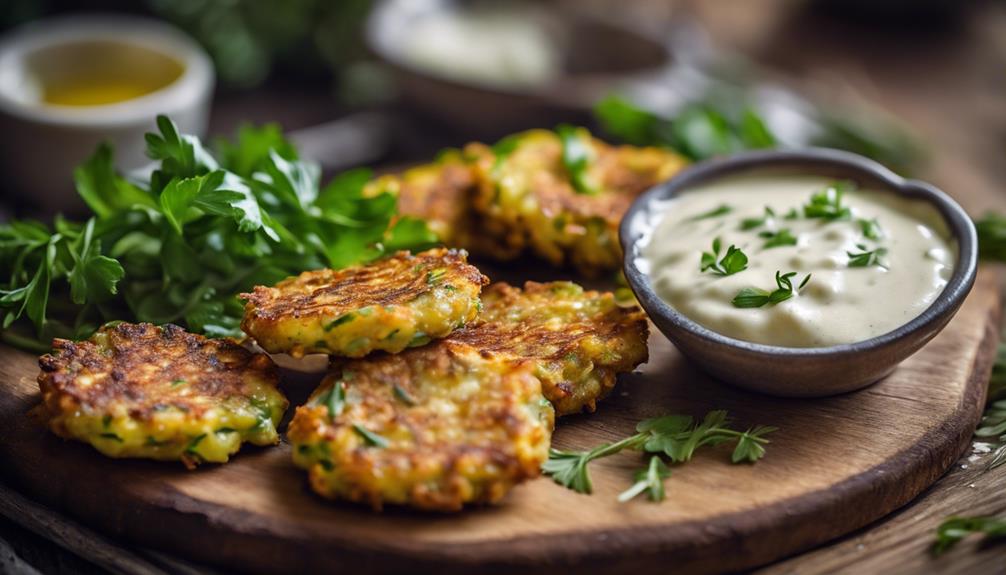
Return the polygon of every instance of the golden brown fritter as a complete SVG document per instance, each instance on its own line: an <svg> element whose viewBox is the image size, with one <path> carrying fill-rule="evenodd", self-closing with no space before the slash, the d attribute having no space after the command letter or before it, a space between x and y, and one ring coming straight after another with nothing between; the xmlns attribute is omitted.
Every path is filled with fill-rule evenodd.
<svg viewBox="0 0 1006 575"><path fill-rule="evenodd" d="M509 252L527 249L557 265L571 265L586 275L594 276L618 269L621 263L621 249L618 238L618 227L622 217L634 199L648 188L671 177L686 164L686 160L673 152L658 148L608 145L583 130L578 131L592 156L587 169L587 179L597 185L595 194L578 193L562 160L563 142L556 133L545 130L532 130L510 136L495 146L496 154L481 144L468 145L465 152L473 158L478 171L479 188L473 200L474 209L485 216L487 223L485 234L504 244Z"/></svg>
<svg viewBox="0 0 1006 575"><path fill-rule="evenodd" d="M86 441L104 454L114 457L138 457L181 461L191 468L200 461L225 462L244 440L261 446L279 442L276 428L287 406L287 400L277 388L278 372L269 356L253 353L228 340L210 339L186 332L179 326L118 323L104 326L87 341L53 340L53 353L41 356L38 381L49 426L59 436Z"/></svg>
<svg viewBox="0 0 1006 575"><path fill-rule="evenodd" d="M398 214L423 220L442 243L449 247L462 248L474 254L489 254L502 259L514 256L503 251L497 242L489 241L481 231L484 224L480 215L472 209L471 203L477 184L473 165L463 159L458 150L446 150L435 162L414 167L397 174L384 175L368 183L364 191L365 196L374 196L383 192L398 197Z"/></svg>
<svg viewBox="0 0 1006 575"><path fill-rule="evenodd" d="M535 375L541 380L544 394L554 405L558 416L595 409L596 401L611 391L615 384L617 374L630 371L648 359L648 326L644 312L636 306L619 307L612 293L588 291L571 282L527 283L522 290L503 283L492 284L482 294L483 310L476 321L448 337L448 341L464 343L503 357L532 360L536 364Z"/></svg>
<svg viewBox="0 0 1006 575"><path fill-rule="evenodd" d="M312 489L326 497L366 503L379 510L384 504L405 505L425 510L456 511L466 504L498 502L515 484L537 476L548 454L554 415L529 364L485 356L472 346L441 340L421 348L338 363L306 405L298 409L288 431L296 465L308 469Z"/></svg>
<svg viewBox="0 0 1006 575"><path fill-rule="evenodd" d="M478 311L481 287L489 281L474 267L466 263L467 254L463 251L438 248L414 255L404 252L366 265L337 270L310 271L283 281L273 287L256 286L252 294L241 294L247 301L242 328L270 353L284 352L296 357L309 353L325 353L349 357L360 357L376 350L395 352L443 337L475 317Z"/></svg>

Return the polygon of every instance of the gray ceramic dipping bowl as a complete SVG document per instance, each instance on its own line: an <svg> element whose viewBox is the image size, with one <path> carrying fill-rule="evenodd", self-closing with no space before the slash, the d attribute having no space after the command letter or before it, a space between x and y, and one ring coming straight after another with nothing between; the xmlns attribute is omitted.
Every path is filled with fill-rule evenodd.
<svg viewBox="0 0 1006 575"><path fill-rule="evenodd" d="M902 178L876 162L855 154L827 149L804 149L789 151L763 151L743 153L698 164L646 192L633 203L621 223L620 238L624 251L624 271L630 287L654 324L688 357L705 371L717 378L743 388L780 396L803 397L825 396L860 389L881 379L893 371L899 363L917 351L946 325L960 307L974 284L977 265L977 238L973 223L961 207L942 191L927 183ZM679 313L656 294L649 276L637 267L643 237L663 216L667 200L698 185L729 176L758 173L819 175L855 181L859 186L930 202L945 219L957 249L955 269L943 291L921 315L891 332L860 342L825 347L795 348L753 343L724 336L708 329Z"/></svg>

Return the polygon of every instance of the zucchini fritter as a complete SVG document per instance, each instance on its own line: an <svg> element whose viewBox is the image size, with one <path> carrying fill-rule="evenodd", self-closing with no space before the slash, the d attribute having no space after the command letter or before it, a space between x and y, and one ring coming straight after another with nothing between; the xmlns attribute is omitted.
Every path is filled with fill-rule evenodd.
<svg viewBox="0 0 1006 575"><path fill-rule="evenodd" d="M449 247L462 248L476 255L489 254L502 260L516 255L503 251L504 246L486 237L482 230L484 223L480 215L472 210L472 198L478 185L473 165L463 159L457 150L444 151L435 162L414 167L397 174L390 174L379 177L368 183L364 191L364 196L374 196L384 192L389 193L397 198L399 215L422 219L442 243Z"/></svg>
<svg viewBox="0 0 1006 575"><path fill-rule="evenodd" d="M514 484L539 475L541 464L547 459L554 417L553 408L542 395L540 382L534 377L531 364L483 356L477 348L441 340L424 347L399 353L337 363L306 405L298 408L287 432L296 465L308 469L312 488L325 497L367 503L379 510L383 504L406 505L425 510L457 511L466 503L492 503L500 500Z"/></svg>
<svg viewBox="0 0 1006 575"><path fill-rule="evenodd" d="M648 188L670 177L686 165L686 160L672 151L651 147L612 146L592 137L582 128L580 134L593 156L587 167L587 179L597 184L596 194L577 193L562 160L563 142L556 133L545 130L533 130L510 136L496 146L497 153L487 152L488 148L480 144L470 144L464 152L475 158L480 184L472 204L491 224L484 231L504 244L509 252L526 248L556 265L571 265L586 275L593 276L620 268L622 255L618 237L618 227L622 217L634 199Z"/></svg>
<svg viewBox="0 0 1006 575"><path fill-rule="evenodd" d="M605 396L615 386L617 373L630 371L648 359L648 326L643 312L637 306L619 307L612 293L588 291L571 282L527 283L522 290L503 283L496 283L485 289L482 295L483 309L477 321L449 336L448 341L465 343L500 356L532 360L536 364L535 375L541 380L544 394L553 404L559 416L595 409L597 400Z"/></svg>
<svg viewBox="0 0 1006 575"><path fill-rule="evenodd" d="M342 269L309 271L282 281L274 287L255 286L253 293L240 295L247 300L242 329L256 340L260 346L271 353L285 352L297 358L309 353L322 353L350 357L360 357L376 350L395 352L443 337L474 318L478 312L481 287L489 281L474 267L466 263L467 254L463 251L438 248L415 255L403 252L367 265Z"/></svg>
<svg viewBox="0 0 1006 575"><path fill-rule="evenodd" d="M41 357L38 381L49 426L55 434L89 443L102 453L112 457L137 457L161 460L180 460L190 469L200 462L226 462L245 440L259 446L278 443L277 427L289 403L277 388L278 372L269 356L253 353L230 341L207 338L186 332L178 326L122 323L102 327L87 341L75 342L56 338L53 343L54 352Z"/></svg>

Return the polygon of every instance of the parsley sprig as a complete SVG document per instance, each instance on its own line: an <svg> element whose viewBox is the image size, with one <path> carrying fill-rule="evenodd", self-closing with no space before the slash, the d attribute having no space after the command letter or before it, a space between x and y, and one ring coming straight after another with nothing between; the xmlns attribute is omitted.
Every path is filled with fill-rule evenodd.
<svg viewBox="0 0 1006 575"><path fill-rule="evenodd" d="M878 266L884 268L889 267L881 260L887 253L887 249L881 247L871 250L864 244L857 244L856 247L861 251L857 252L846 252L849 258L848 267L867 267Z"/></svg>
<svg viewBox="0 0 1006 575"><path fill-rule="evenodd" d="M158 117L157 132L146 135L147 154L158 163L149 178L127 179L115 171L112 149L104 144L73 174L78 193L93 213L87 220L78 223L58 217L49 224L24 219L0 225L0 309L3 341L38 352L46 352L53 337L84 338L106 321L126 319L156 323L174 322L210 336L239 336L243 306L236 296L257 284L269 284L311 268L338 268L372 259L392 250L426 248L436 240L422 221L396 217L396 197L386 193L364 197L363 186L372 176L368 170L349 171L321 187L318 166L301 159L275 126L241 128L236 142L222 144L216 157L195 137L180 133L170 118Z"/></svg>
<svg viewBox="0 0 1006 575"><path fill-rule="evenodd" d="M747 269L748 258L746 254L734 245L730 245L722 258L718 258L722 248L721 238L717 237L712 241L712 252L702 252L700 263L700 271L703 272L709 271L715 275L726 276L734 274Z"/></svg>
<svg viewBox="0 0 1006 575"><path fill-rule="evenodd" d="M764 445L770 442L765 436L777 428L759 425L742 432L731 428L726 410L709 411L699 423L685 415L671 415L643 420L636 426L637 433L616 442L604 444L587 451L550 450L549 460L542 466L542 471L558 484L580 493L592 493L593 487L588 468L590 462L628 449L637 450L665 457L674 464L690 461L697 448L735 442L731 458L732 463L755 462L765 455ZM637 475L637 483L624 492L620 499L627 500L645 491L649 492L652 500L663 499L662 482L671 472L652 458L644 473Z"/></svg>
<svg viewBox="0 0 1006 575"><path fill-rule="evenodd" d="M851 219L851 209L842 205L842 199L845 192L854 188L854 183L847 181L837 181L830 184L823 189L813 194L808 202L803 208L804 218L817 218L830 221Z"/></svg>
<svg viewBox="0 0 1006 575"><path fill-rule="evenodd" d="M790 272L783 274L777 270L775 277L777 288L771 292L763 289L752 287L745 288L739 291L732 301L733 306L740 308L758 308L767 305L774 305L791 298L805 287L811 278L811 273L804 278L796 289L793 288L792 279L796 276L796 272Z"/></svg>
<svg viewBox="0 0 1006 575"><path fill-rule="evenodd" d="M759 233L759 236L767 241L763 244L763 249L769 249L777 247L790 246L797 245L798 239L788 228L784 228L777 231L764 231Z"/></svg>
<svg viewBox="0 0 1006 575"><path fill-rule="evenodd" d="M941 554L969 535L973 534L982 533L990 540L999 539L1006 539L1006 518L984 517L951 517L941 523L937 530L937 537L932 547L932 552L936 555Z"/></svg>

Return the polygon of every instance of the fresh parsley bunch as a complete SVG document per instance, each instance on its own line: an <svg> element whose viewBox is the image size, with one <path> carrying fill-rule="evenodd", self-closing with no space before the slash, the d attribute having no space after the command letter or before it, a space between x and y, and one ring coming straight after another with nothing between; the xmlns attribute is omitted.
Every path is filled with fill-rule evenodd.
<svg viewBox="0 0 1006 575"><path fill-rule="evenodd" d="M398 249L422 249L437 241L423 221L396 217L396 198L385 193L365 198L362 188L372 175L366 170L347 171L322 188L318 166L298 158L296 151L275 126L242 128L235 142L222 142L215 157L193 136L180 134L172 120L160 115L157 120L158 132L146 134L147 155L158 163L148 178L130 179L115 172L111 147L103 144L74 174L76 189L94 214L84 222L73 222L57 216L51 225L25 219L0 225L0 311L3 341L36 351L48 350L52 337L84 338L106 321L128 319L159 324L173 322L210 336L239 336L243 305L235 296L257 284L270 284L306 270L324 267L338 268L369 260Z"/></svg>
<svg viewBox="0 0 1006 575"><path fill-rule="evenodd" d="M917 143L898 126L873 118L855 121L849 115L840 115L821 109L810 109L805 129L795 131L785 122L770 122L769 110L759 110L754 91L715 87L668 113L655 113L617 95L607 97L594 106L594 116L607 133L633 145L649 145L670 147L692 160L700 160L747 150L776 148L785 144L791 147L819 146L847 150L872 158L902 173L907 173L917 166L923 154ZM782 142L786 133L789 141Z"/></svg>

